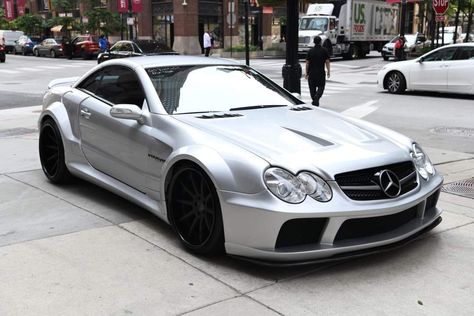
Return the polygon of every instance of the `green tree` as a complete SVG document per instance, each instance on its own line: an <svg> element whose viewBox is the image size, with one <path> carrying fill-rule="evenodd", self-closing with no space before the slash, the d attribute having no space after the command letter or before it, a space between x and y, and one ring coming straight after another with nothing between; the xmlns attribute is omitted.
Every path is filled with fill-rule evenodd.
<svg viewBox="0 0 474 316"><path fill-rule="evenodd" d="M102 6L102 2L99 0L85 0L88 10L84 13L88 18L87 29L92 33L101 34L105 34L107 35L118 31L121 29L122 25L120 17L118 13L113 13L108 10L108 8Z"/></svg>
<svg viewBox="0 0 474 316"><path fill-rule="evenodd" d="M14 22L16 26L19 30L21 30L26 34L37 34L41 33L42 28L44 20L43 19L40 15L26 14L15 19Z"/></svg>

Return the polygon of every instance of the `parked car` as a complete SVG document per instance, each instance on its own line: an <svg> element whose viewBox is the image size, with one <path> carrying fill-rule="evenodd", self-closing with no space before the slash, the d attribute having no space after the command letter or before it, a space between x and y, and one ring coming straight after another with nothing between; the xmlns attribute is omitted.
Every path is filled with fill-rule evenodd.
<svg viewBox="0 0 474 316"><path fill-rule="evenodd" d="M99 54L98 59L98 63L108 60L112 59L130 57L135 57L147 55L177 55L178 53L170 48L166 45L160 42L152 40L137 40L135 41L123 40L115 43L110 49L105 52Z"/></svg>
<svg viewBox="0 0 474 316"><path fill-rule="evenodd" d="M474 43L460 43L440 47L416 59L400 62L387 64L378 72L378 84L380 88L386 89L391 93L401 93L406 90L430 91L469 94L474 94Z"/></svg>
<svg viewBox="0 0 474 316"><path fill-rule="evenodd" d="M0 63L4 63L6 60L6 54L5 47L2 43L1 38L0 39Z"/></svg>
<svg viewBox="0 0 474 316"><path fill-rule="evenodd" d="M12 53L14 54L18 54L19 53L23 55L33 54L33 48L36 44L40 42L40 39L36 38L31 38L25 35L22 35L15 43Z"/></svg>
<svg viewBox="0 0 474 316"><path fill-rule="evenodd" d="M462 43L464 42L467 35L467 33L461 33L459 37L456 42L458 43ZM467 42L474 42L474 34L472 33L470 33L468 38Z"/></svg>
<svg viewBox="0 0 474 316"><path fill-rule="evenodd" d="M63 55L63 46L60 39L48 38L42 41L42 42L38 44L33 47L33 53L36 57L45 56L49 56L55 58Z"/></svg>
<svg viewBox="0 0 474 316"><path fill-rule="evenodd" d="M3 39L3 43L5 47L5 52L7 53L12 52L15 45L15 41L16 41L24 34L22 31L10 30L0 30L0 39Z"/></svg>
<svg viewBox="0 0 474 316"><path fill-rule="evenodd" d="M99 50L98 39L95 35L81 35L76 37L71 40L72 50L72 57L79 57L85 59L91 59L95 57L99 54L100 48Z"/></svg>
<svg viewBox="0 0 474 316"><path fill-rule="evenodd" d="M415 56L421 55L424 51L424 48L429 47L432 41L427 40L424 34L420 33L416 33L414 34L405 34L405 38L406 42L405 43L404 50L406 55ZM392 57L395 58L395 48L394 50L395 43L399 36L396 36L388 43L383 46L381 54L384 60L388 60Z"/></svg>
<svg viewBox="0 0 474 316"><path fill-rule="evenodd" d="M95 66L79 79L64 78L51 81L43 99L43 109L39 119L39 156L45 176L53 183L62 183L73 175L86 179L138 204L170 223L185 248L199 255L225 251L231 255L286 264L346 258L402 245L436 226L441 220L441 210L436 206L443 180L419 145L415 141L380 126L347 117L335 112L306 104L254 69L232 60L191 56L147 56L112 60Z"/></svg>

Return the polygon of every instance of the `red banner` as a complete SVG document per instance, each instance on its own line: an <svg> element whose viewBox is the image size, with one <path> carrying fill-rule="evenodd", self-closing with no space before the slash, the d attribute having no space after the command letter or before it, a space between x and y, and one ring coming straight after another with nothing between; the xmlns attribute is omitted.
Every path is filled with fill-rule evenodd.
<svg viewBox="0 0 474 316"><path fill-rule="evenodd" d="M24 16L25 14L25 6L26 0L17 0L17 8L18 16Z"/></svg>
<svg viewBox="0 0 474 316"><path fill-rule="evenodd" d="M11 21L15 19L14 5L13 0L4 0L4 11L5 19L9 21Z"/></svg>
<svg viewBox="0 0 474 316"><path fill-rule="evenodd" d="M120 13L124 13L128 12L128 0L117 0L117 4L118 12Z"/></svg>
<svg viewBox="0 0 474 316"><path fill-rule="evenodd" d="M132 11L135 13L141 13L143 11L143 7L142 0L131 0L132 2Z"/></svg>

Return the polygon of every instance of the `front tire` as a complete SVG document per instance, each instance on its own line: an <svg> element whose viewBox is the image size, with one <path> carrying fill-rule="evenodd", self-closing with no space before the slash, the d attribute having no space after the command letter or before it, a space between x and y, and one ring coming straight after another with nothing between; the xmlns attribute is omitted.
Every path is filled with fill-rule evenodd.
<svg viewBox="0 0 474 316"><path fill-rule="evenodd" d="M54 183L64 183L70 180L71 176L65 164L65 158L64 149L60 132L55 122L50 117L41 124L39 139L39 148L40 160L43 171L49 180Z"/></svg>
<svg viewBox="0 0 474 316"><path fill-rule="evenodd" d="M50 55L52 58L56 58L57 56L57 55L54 49L50 51Z"/></svg>
<svg viewBox="0 0 474 316"><path fill-rule="evenodd" d="M394 71L389 73L386 77L386 86L388 91L393 94L399 94L405 91L406 87L406 81L403 75L403 74L398 71Z"/></svg>
<svg viewBox="0 0 474 316"><path fill-rule="evenodd" d="M33 50L35 51L33 52L36 57L40 57L39 50L35 49L37 50Z"/></svg>
<svg viewBox="0 0 474 316"><path fill-rule="evenodd" d="M172 225L176 233L186 248L195 253L206 255L219 253L223 251L224 239L221 208L218 196L215 188L211 180L203 170L192 164L187 164L180 167L174 173L169 184L167 192L167 203L169 218Z"/></svg>

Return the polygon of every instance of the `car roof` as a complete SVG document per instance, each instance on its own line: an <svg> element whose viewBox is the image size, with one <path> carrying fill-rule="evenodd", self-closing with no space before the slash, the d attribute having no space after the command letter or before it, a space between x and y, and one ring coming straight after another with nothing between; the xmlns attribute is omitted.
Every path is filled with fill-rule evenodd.
<svg viewBox="0 0 474 316"><path fill-rule="evenodd" d="M221 58L197 56L169 55L160 55L156 56L154 55L152 56L148 56L129 58L117 59L106 62L109 64L113 62L117 64L122 64L127 65L133 67L137 67L137 66L145 68L160 67L173 66L196 65L241 65L237 61Z"/></svg>

